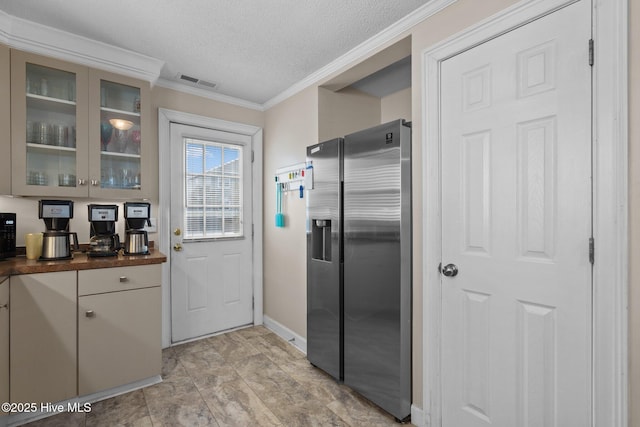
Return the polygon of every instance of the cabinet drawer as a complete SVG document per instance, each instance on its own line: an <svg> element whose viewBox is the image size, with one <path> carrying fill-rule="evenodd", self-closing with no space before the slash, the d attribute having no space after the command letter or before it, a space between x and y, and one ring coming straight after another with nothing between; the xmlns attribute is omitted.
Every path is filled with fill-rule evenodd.
<svg viewBox="0 0 640 427"><path fill-rule="evenodd" d="M161 265L157 264L149 265L120 267L86 270L82 270L78 272L78 296L110 292L143 288L156 286L160 286L161 282Z"/></svg>

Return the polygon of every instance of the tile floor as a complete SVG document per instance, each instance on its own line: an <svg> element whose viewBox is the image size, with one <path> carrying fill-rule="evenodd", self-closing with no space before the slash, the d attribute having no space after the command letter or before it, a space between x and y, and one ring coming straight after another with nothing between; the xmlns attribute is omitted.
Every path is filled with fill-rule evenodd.
<svg viewBox="0 0 640 427"><path fill-rule="evenodd" d="M79 413L61 414L28 424L32 427L111 426L284 426L397 426L393 418L351 390L310 365L303 353L264 327L256 326L231 332L163 350L163 382L152 386L92 404L91 413Z"/></svg>

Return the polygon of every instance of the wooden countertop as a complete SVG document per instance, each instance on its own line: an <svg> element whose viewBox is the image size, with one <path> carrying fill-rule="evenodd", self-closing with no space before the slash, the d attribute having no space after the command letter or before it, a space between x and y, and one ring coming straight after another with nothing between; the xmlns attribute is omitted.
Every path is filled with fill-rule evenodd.
<svg viewBox="0 0 640 427"><path fill-rule="evenodd" d="M66 271L94 269L115 267L157 264L163 263L167 261L166 256L160 252L152 249L150 255L131 255L133 256L120 255L112 257L89 257L84 253L76 252L71 260L42 261L36 260L29 260L23 255L18 256L0 261L0 276Z"/></svg>

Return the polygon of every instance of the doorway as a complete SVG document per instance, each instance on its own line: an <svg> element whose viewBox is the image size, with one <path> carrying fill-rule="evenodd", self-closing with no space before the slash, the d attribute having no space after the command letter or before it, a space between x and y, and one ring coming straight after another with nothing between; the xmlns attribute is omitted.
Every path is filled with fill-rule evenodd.
<svg viewBox="0 0 640 427"><path fill-rule="evenodd" d="M172 342L178 342L250 324L253 320L252 251L251 214L252 210L251 159L251 138L245 135L173 123L171 127L171 149L173 161L171 165L171 245L173 252L171 259Z"/></svg>
<svg viewBox="0 0 640 427"><path fill-rule="evenodd" d="M593 257L593 242L580 243L572 252L579 255L581 260L587 259L592 262L590 285L593 294L587 296L590 300L590 308L586 322L581 322L584 331L584 323L589 323L590 343L587 356L592 366L588 377L590 406L586 409L589 413L586 423L581 425L608 426L626 426L627 412L627 377L626 370L627 352L626 327L627 323L626 274L628 263L628 256L626 247L627 225L626 211L627 201L626 152L627 148L626 61L626 2L615 0L593 10L593 20L589 19L592 5L588 2L589 15L586 20L589 28L593 25L595 43L587 38L577 53L593 64L593 86L589 85L589 91L593 90L594 102L587 105L593 112L592 126L588 130L593 135L588 141L593 141L592 150L592 205L588 212L593 214L591 223L592 235L597 249ZM461 279L464 271L475 272L474 268L458 266L458 275L454 277L453 268L445 258L445 248L455 243L447 242L451 236L455 240L457 236L467 236L457 243L461 248L467 243L466 257L475 251L475 257L480 259L486 243L489 250L485 258L489 258L498 250L499 242L489 234L485 234L485 218L492 224L492 215L502 215L497 227L503 227L504 215L498 207L496 211L485 211L474 224L464 223L465 227L470 224L470 229L463 229L450 236L445 234L449 230L443 225L452 218L445 218L445 199L451 196L444 193L446 150L442 145L444 130L441 126L445 120L444 113L445 96L442 85L444 78L445 62L510 33L519 28L524 28L537 22L580 4L580 2L561 0L535 0L530 2L520 2L474 27L470 28L424 52L425 73L424 78L425 121L436 125L427 126L423 142L424 147L423 158L424 218L430 218L424 221L424 268L423 273L425 288L423 305L424 309L424 367L425 371L424 396L425 419L429 420L430 425L446 427L447 417L451 420L452 414L446 415L444 372L441 368L448 354L444 350L446 315L443 311L445 307L444 300L448 285L454 283L452 287L458 289L462 300L466 299L466 319L491 319L492 305L503 302L491 297L491 292L474 292L474 289L460 288L455 285L457 279ZM491 417L500 413L501 409L476 398L485 378L491 378L495 381L506 381L502 378L484 377L480 374L483 368L494 361L477 358L472 368L476 370L470 375L466 375L472 371L462 372L463 380L473 379L472 396L468 393L464 397L470 404L458 405L462 410L480 420L483 415L496 421L494 424L501 425L501 420ZM552 407L551 414L555 414L554 422L567 416L554 411L549 396L555 399L555 408L560 408L558 404L560 395L565 390L556 390L554 394L536 394L530 395L533 399L525 402L526 393L520 388L514 398L517 402L514 409L521 415L526 404L531 406L525 409L542 408L542 411L527 412L529 422L538 420L545 416L545 410ZM549 323L558 325L561 320L559 306L554 315L541 322L526 323L522 321L518 324L518 317L513 317L509 320L516 328L526 324L530 329L526 332L536 332L514 342L513 346L527 349L526 345L530 343L540 343L551 328L547 328ZM474 108L481 109L487 107L482 85L475 84L492 72L483 69L485 62L477 67L467 70L467 83L471 83L467 104L466 111L471 112ZM481 159L491 160L491 149L494 132L483 134L483 130L490 130L491 125L487 124L487 129L481 129L476 133L465 131L465 148L469 154L479 154ZM483 169L490 172L494 164L475 161L471 166L472 173L457 177L477 189L491 188L490 180L503 179L504 175L483 174ZM545 311L552 308L556 310L552 304L525 305L529 302L533 302L535 298L527 299L520 297L516 304L520 304L520 320L527 318L541 320L545 317ZM535 46L544 48L545 41L549 41L546 32L536 34L530 39L533 45L529 52L520 58L531 58L529 71L544 68L544 55L534 54ZM467 348L481 348L483 335L489 322L474 324L463 319L462 325L466 322L469 340L466 340ZM520 208L523 201L530 201L530 199L516 197L512 202L514 206L516 226L529 233L542 223L538 222L534 228L522 227L523 221L532 211ZM529 120L523 119L519 136L532 137L536 132L539 137L544 133L531 128L527 128L526 124L537 125L540 129L552 127L544 124L544 118L542 114L536 124L534 117ZM534 261L542 263L545 256L553 260L555 255L551 257L544 255L538 261L532 252L547 252L538 250L523 254L521 249L528 246L522 244L528 236L520 233L512 246L519 250L519 256L530 262ZM507 192L514 184L517 189L532 187L523 186L527 179L534 183L534 174L525 174L526 179L518 180L517 174L513 180L504 181L497 191ZM469 206L482 207L487 193L467 192L469 197L463 200ZM511 375L513 383L519 368L523 366L521 358L504 367L505 375ZM548 378L528 376L531 381L526 385L532 385L545 393ZM537 352L539 357L526 361L538 363L547 360L560 364L559 359L554 360L544 352ZM529 138L532 147L538 146L538 155L542 152L544 138L533 138ZM501 270L493 278L495 282L500 281L502 273L506 278L516 270L510 267L505 270ZM536 162L529 152L526 160L532 164L544 164L547 160ZM583 23L570 20L563 25L582 27ZM519 162L526 150L516 150L516 159ZM529 241L536 245L550 237L546 234L542 234L543 239ZM536 83L544 83L546 79L535 81L529 80L534 93ZM489 332L489 343L492 336L501 334L498 329ZM595 58L590 54L589 49L594 44L596 48ZM459 158L459 170L464 170L464 159ZM520 163L516 163L516 171L525 170ZM556 368L552 375L565 375ZM458 122L455 126L465 127L466 122ZM555 345L564 345L556 336ZM564 200L557 199L556 210ZM517 71L508 79L514 82ZM522 98L526 97L526 91L518 94ZM544 210L538 211L539 217L544 216ZM484 405L488 408L489 414L480 407ZM567 170L559 170L557 178ZM501 325L504 330L514 326ZM539 193L536 200L544 200ZM505 221L504 225L507 229L511 225ZM493 201L493 195L489 194L488 200ZM482 178L468 180L470 176ZM491 303L483 304L487 297ZM492 203L484 204L493 209ZM611 81L615 81L614 86L607 83ZM444 267L439 270L440 261ZM508 406L510 401L506 400L504 404ZM542 371L546 374L547 370L543 367ZM582 423L583 417L576 422ZM448 276L443 276L442 272L446 272ZM517 287L518 283L514 283L513 288ZM484 145L489 147L485 152ZM562 388L567 385L563 381ZM574 425L573 421L566 425ZM515 357L522 356L522 352ZM485 368L484 372L491 372ZM540 232L534 235L541 236Z"/></svg>
<svg viewBox="0 0 640 427"><path fill-rule="evenodd" d="M163 266L163 346L248 324L262 324L262 211L260 207L262 203L262 130L258 127L159 108L160 169L168 172L160 174L159 233L160 249L169 259Z"/></svg>
<svg viewBox="0 0 640 427"><path fill-rule="evenodd" d="M591 272L589 245L591 237L591 71L587 42L591 37L589 0L582 0L445 60L441 63L442 265L442 426L589 425L591 418Z"/></svg>

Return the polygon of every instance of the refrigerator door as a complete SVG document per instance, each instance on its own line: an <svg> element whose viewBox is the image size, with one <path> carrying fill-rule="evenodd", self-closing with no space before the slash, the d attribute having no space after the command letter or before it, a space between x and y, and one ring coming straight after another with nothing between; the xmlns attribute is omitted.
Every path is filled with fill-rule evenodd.
<svg viewBox="0 0 640 427"><path fill-rule="evenodd" d="M411 395L411 197L410 129L402 119L346 136L344 144L344 382L400 420L410 416Z"/></svg>
<svg viewBox="0 0 640 427"><path fill-rule="evenodd" d="M307 148L307 160L313 167L312 177L313 183L312 187L308 186L307 205L307 358L314 365L323 370L338 380L342 379L342 260L341 242L342 226L341 220L342 212L341 204L342 168L342 139L334 139Z"/></svg>

